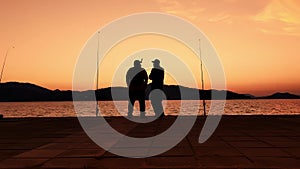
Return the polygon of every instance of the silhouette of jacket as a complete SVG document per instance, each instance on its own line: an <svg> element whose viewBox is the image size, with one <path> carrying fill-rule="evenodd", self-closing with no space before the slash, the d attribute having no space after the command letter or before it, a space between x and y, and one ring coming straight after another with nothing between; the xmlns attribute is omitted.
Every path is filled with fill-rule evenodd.
<svg viewBox="0 0 300 169"><path fill-rule="evenodd" d="M164 69L160 67L158 68L153 68L151 71L150 76L149 74L149 79L152 80L151 89L151 90L158 89L163 89L164 73Z"/></svg>
<svg viewBox="0 0 300 169"><path fill-rule="evenodd" d="M135 67L133 67L129 69L126 75L126 79L127 85L128 86L130 91L145 91L147 86L148 80L148 76L146 71L144 70L146 69Z"/></svg>

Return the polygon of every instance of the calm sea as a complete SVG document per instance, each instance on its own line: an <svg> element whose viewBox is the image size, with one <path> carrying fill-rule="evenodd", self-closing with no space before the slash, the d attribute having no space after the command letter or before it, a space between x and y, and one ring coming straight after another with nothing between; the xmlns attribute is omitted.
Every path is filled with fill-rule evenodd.
<svg viewBox="0 0 300 169"><path fill-rule="evenodd" d="M224 114L227 115L296 115L296 114L300 115L300 99L291 100L231 100L227 101L224 110ZM4 102L0 102L0 113L7 117L74 117L77 115L74 109L73 102ZM202 110L202 101L189 101L169 100L164 102L165 114L170 115L176 115L180 112L186 115L197 113L200 115L203 111ZM127 109L127 101L100 101L99 105L102 115L107 116L115 116L126 115ZM93 102L76 102L78 106L84 115L85 116L95 116L95 108ZM154 115L150 102L147 101L146 106L146 115L150 116ZM136 101L134 115L138 115L138 104ZM207 110L210 106L210 101L207 101ZM200 112L198 108L200 104Z"/></svg>

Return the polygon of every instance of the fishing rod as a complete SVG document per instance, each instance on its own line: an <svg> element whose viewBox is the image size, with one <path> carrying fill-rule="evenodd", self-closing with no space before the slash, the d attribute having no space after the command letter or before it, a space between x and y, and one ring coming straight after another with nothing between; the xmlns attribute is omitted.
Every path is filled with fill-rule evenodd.
<svg viewBox="0 0 300 169"><path fill-rule="evenodd" d="M202 86L203 100L203 108L204 114L202 115L206 116L206 105L204 93L204 82L203 67L202 57L201 50L201 40L199 37L199 51L200 59L201 73L201 82Z"/></svg>
<svg viewBox="0 0 300 169"><path fill-rule="evenodd" d="M7 58L10 48L14 48L16 47L12 46L8 48L6 52L3 64L0 77L0 84L2 82L2 78L5 66Z"/></svg>
<svg viewBox="0 0 300 169"><path fill-rule="evenodd" d="M99 88L98 80L99 76L99 48L100 30L98 33L97 39L98 37L97 50L97 64L96 69L97 67L96 80L96 93L95 91L96 95L96 118L99 114L99 107L97 97L97 92Z"/></svg>

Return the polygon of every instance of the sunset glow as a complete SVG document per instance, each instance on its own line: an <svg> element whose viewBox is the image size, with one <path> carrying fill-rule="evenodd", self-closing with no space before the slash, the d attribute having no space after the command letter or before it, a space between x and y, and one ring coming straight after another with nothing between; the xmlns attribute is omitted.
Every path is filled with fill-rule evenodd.
<svg viewBox="0 0 300 169"><path fill-rule="evenodd" d="M247 93L259 96L280 92L289 92L300 95L300 47L300 0L266 0L240 1L236 0L188 1L181 0L173 1L161 0L147 1L131 0L119 1L115 0L109 1L59 0L28 0L24 1L12 0L2 0L0 4L0 17L1 21L0 34L0 59L1 67L7 49L14 45L15 49L10 49L3 77L2 82L16 81L33 83L51 89L72 90L72 79L77 57L88 39L99 29L112 21L124 16L141 12L160 12L172 14L182 18L195 25L206 34L218 52L224 68L228 90L240 93ZM115 71L122 60L136 52L145 48L159 48L174 54L179 58L185 61L197 79L197 83L200 84L200 63L195 54L190 51L183 45L169 38L155 35L144 35L130 38L116 45L107 55L100 70L100 82L100 87L107 87L111 85L125 86L125 77L120 74L120 78L113 79ZM152 55L151 58L144 58L143 66L150 71L152 57L157 57ZM175 78L167 75L165 84L176 84ZM128 60L121 69L127 70L133 64L128 64L133 60ZM209 75L205 74L206 88L210 88ZM162 66L168 67L166 61L162 59ZM192 86L188 81L179 85Z"/></svg>

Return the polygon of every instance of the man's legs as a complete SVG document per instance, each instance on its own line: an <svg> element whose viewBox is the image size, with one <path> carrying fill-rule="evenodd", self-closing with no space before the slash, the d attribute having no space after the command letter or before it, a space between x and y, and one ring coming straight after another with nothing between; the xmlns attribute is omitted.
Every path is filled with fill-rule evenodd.
<svg viewBox="0 0 300 169"><path fill-rule="evenodd" d="M135 101L135 96L131 93L129 93L128 109L128 117L132 117L134 103Z"/></svg>
<svg viewBox="0 0 300 169"><path fill-rule="evenodd" d="M140 115L141 117L145 117L145 94L141 94L139 97L139 101L140 111Z"/></svg>
<svg viewBox="0 0 300 169"><path fill-rule="evenodd" d="M162 99L158 99L154 100L155 99L151 100L151 103L153 107L155 114L155 116L164 116L164 113L163 110L164 112L162 104Z"/></svg>
<svg viewBox="0 0 300 169"><path fill-rule="evenodd" d="M155 116L164 116L163 107L162 103L163 97L162 92L164 91L160 91L156 89L157 90L153 92L151 99L151 103L155 113Z"/></svg>

